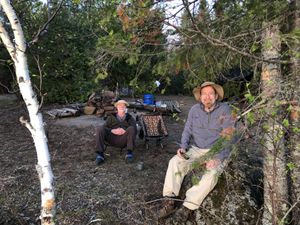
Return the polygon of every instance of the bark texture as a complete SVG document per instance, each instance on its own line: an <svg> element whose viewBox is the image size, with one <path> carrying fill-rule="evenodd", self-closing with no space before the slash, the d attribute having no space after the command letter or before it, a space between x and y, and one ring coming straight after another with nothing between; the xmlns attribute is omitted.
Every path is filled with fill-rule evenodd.
<svg viewBox="0 0 300 225"><path fill-rule="evenodd" d="M300 109L299 105L300 91L300 60L299 56L300 48L300 44L299 39L295 38L292 44L291 49L293 53L291 59L292 62L291 67L292 81L293 98L293 102L296 102L292 106L292 110L290 114L290 119L292 128L290 130L289 145L291 150L290 154L291 156L291 160L296 167L291 171L291 175L292 187L291 189L293 210L292 211L292 219L295 225L300 225L300 168L299 164L300 160L300 132L296 129L300 127L299 114ZM291 2L294 11L292 28L292 32L300 29L300 0L295 0Z"/></svg>
<svg viewBox="0 0 300 225"><path fill-rule="evenodd" d="M31 132L37 153L38 163L36 167L39 177L41 185L41 222L43 225L48 224L54 224L55 208L55 202L53 180L53 176L47 142L43 122L42 115L39 111L39 105L35 94L32 88L28 67L26 53L26 44L22 28L13 8L9 0L0 0L0 5L8 20L13 32L13 37L10 37L1 20L0 25L0 36L14 63L15 70L20 91L28 110L30 121L27 121L22 118L20 120L29 130ZM14 38L14 42L10 41Z"/></svg>
<svg viewBox="0 0 300 225"><path fill-rule="evenodd" d="M263 63L261 77L262 97L267 103L268 107L267 107L264 125L264 139L263 143L264 147L264 163L263 167L264 175L264 201L263 224L279 224L281 219L283 218L287 211L288 207L287 203L288 201L287 197L288 195L287 186L286 167L283 126L281 124L282 120L280 107L276 106L276 101L280 101L280 93L282 80L280 64L270 63ZM266 28L262 38L263 42L262 55L265 60L279 59L280 54L281 43L279 35L279 26L271 23L265 23L264 26Z"/></svg>

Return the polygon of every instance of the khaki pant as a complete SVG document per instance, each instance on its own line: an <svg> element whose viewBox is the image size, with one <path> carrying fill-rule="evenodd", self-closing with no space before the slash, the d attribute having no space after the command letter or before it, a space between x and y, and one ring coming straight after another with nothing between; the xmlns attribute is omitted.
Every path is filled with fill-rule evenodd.
<svg viewBox="0 0 300 225"><path fill-rule="evenodd" d="M187 160L175 155L169 162L164 184L163 192L163 196L167 197L174 197L179 195L180 188L185 175L192 169L192 163L194 162L210 150L208 149L200 149L194 146L186 153L190 158ZM217 183L218 177L221 173L223 169L222 163L220 166L214 169L206 170L198 184L194 185L189 189L187 190L185 199L183 205L191 210L198 209L202 202L205 198L213 189Z"/></svg>

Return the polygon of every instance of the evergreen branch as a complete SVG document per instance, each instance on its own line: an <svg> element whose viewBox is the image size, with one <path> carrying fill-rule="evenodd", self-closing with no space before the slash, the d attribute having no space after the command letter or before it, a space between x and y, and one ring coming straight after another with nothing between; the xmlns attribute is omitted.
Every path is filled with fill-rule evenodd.
<svg viewBox="0 0 300 225"><path fill-rule="evenodd" d="M206 169L206 167L205 166L207 161L213 159L214 156L219 153L223 150L225 149L234 148L234 144L236 143L236 137L239 135L235 134L233 134L229 136L220 137L210 149L209 151L202 156L196 161L192 163L192 170L193 174L191 179L193 185L199 183L200 179L199 178L199 174L203 173Z"/></svg>

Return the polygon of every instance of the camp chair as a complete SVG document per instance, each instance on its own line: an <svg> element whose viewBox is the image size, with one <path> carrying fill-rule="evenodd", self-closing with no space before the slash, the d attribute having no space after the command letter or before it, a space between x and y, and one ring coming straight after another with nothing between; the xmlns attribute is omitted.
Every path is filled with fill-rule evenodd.
<svg viewBox="0 0 300 225"><path fill-rule="evenodd" d="M160 145L163 149L163 145L161 141L166 137L168 136L168 132L162 116L160 113L152 113L148 114L145 114L141 115L139 119L143 130L146 149L149 149L149 141L151 140L155 140L157 146Z"/></svg>

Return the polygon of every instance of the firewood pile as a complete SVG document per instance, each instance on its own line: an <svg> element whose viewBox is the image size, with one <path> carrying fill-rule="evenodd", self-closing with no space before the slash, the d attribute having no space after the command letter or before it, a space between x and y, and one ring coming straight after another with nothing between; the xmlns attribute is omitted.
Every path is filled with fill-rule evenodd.
<svg viewBox="0 0 300 225"><path fill-rule="evenodd" d="M68 105L68 107L66 107L59 109L53 109L45 113L47 114L53 118L74 117L80 116L81 114L90 115L94 114L100 117L109 115L110 114L116 111L115 110L113 103L116 101L116 97L113 91L104 91L101 93L92 93L89 97L87 103L81 104L76 104Z"/></svg>
<svg viewBox="0 0 300 225"><path fill-rule="evenodd" d="M116 96L114 92L110 91L104 91L101 93L93 93L89 96L87 104L84 108L84 111L83 109L84 114L89 115L95 114L98 116L104 116L112 113L115 112L114 103L116 99Z"/></svg>
<svg viewBox="0 0 300 225"><path fill-rule="evenodd" d="M114 102L116 102L117 98L115 93L111 91L102 91L102 93L98 93L96 92L91 94L88 99L87 103L81 104L74 104L64 108L60 109L55 109L45 112L53 118L72 117L80 116L81 114L90 115L96 115L100 117L105 117L109 115L115 111ZM165 115L171 115L174 113L180 113L181 111L179 103L177 101L167 100L155 102L157 103L153 105L148 105L143 103L143 100L136 100L133 102L129 102L129 108L133 109L133 112L137 113L137 110L155 112L159 112Z"/></svg>

